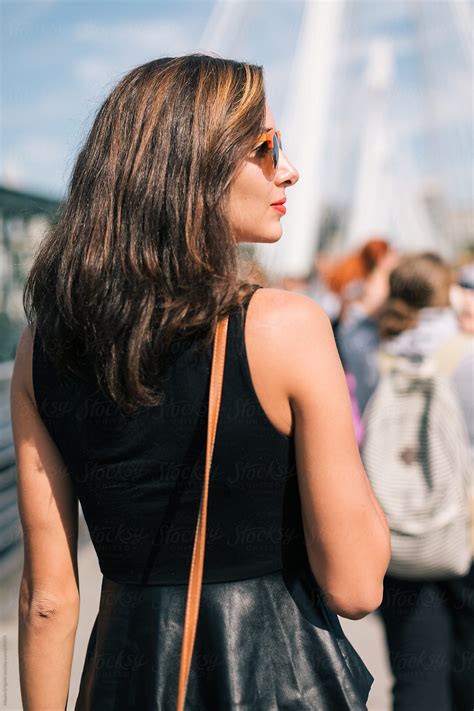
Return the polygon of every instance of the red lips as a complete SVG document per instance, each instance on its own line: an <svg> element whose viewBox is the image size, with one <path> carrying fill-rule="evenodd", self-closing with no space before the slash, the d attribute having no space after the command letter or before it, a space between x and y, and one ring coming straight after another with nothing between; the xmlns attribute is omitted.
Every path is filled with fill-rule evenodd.
<svg viewBox="0 0 474 711"><path fill-rule="evenodd" d="M283 205L286 201L287 200L286 197L280 200L273 203L270 205Z"/></svg>

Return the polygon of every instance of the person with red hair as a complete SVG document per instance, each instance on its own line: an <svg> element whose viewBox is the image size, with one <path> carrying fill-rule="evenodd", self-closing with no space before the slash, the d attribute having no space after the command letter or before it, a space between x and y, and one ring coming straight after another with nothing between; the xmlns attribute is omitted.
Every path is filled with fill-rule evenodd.
<svg viewBox="0 0 474 711"><path fill-rule="evenodd" d="M387 240L380 238L372 238L356 251L350 253L338 261L326 271L325 278L328 287L341 298L342 308L354 298L358 297L362 290L362 285L380 262L389 255L396 255L396 252Z"/></svg>

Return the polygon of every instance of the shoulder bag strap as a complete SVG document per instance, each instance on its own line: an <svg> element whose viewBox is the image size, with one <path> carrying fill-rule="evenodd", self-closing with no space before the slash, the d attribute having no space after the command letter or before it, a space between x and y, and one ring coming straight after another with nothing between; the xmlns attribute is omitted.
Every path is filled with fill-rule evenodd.
<svg viewBox="0 0 474 711"><path fill-rule="evenodd" d="M207 440L205 474L194 544L188 587L181 653L177 707L177 711L183 711L194 644L201 597L206 531L209 477L220 405L225 361L226 341L228 325L228 316L218 322L215 335L212 361L209 398Z"/></svg>

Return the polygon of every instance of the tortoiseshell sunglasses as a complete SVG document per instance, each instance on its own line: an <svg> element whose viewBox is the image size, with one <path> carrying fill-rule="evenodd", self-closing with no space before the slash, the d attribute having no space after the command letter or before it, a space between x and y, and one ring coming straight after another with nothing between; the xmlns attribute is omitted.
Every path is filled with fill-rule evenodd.
<svg viewBox="0 0 474 711"><path fill-rule="evenodd" d="M264 149L265 151L271 151L273 170L276 171L279 160L280 150L283 150L281 139L281 133L279 129L272 128L267 132L259 136L254 150L258 152Z"/></svg>

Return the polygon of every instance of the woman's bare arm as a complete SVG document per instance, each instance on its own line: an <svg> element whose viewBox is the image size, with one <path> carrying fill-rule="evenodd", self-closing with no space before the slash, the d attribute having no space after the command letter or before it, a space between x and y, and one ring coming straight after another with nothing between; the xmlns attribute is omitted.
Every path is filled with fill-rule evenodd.
<svg viewBox="0 0 474 711"><path fill-rule="evenodd" d="M381 603L383 592L383 580L390 558L390 534L384 514L375 497L361 460L354 431L349 393L329 318L314 300L300 294L287 293L279 299L278 333L273 329L273 351L277 356L293 414L295 447L304 528L311 568L326 597L329 606L341 616L357 619L376 609Z"/></svg>
<svg viewBox="0 0 474 711"><path fill-rule="evenodd" d="M33 338L28 327L22 334L17 350L11 385L11 411L17 470L18 504L24 539L24 564L19 593L19 659L21 691L24 711L64 711L67 702L75 637L79 614L79 589L77 559L78 502L62 459L39 415L34 400L31 371Z"/></svg>

